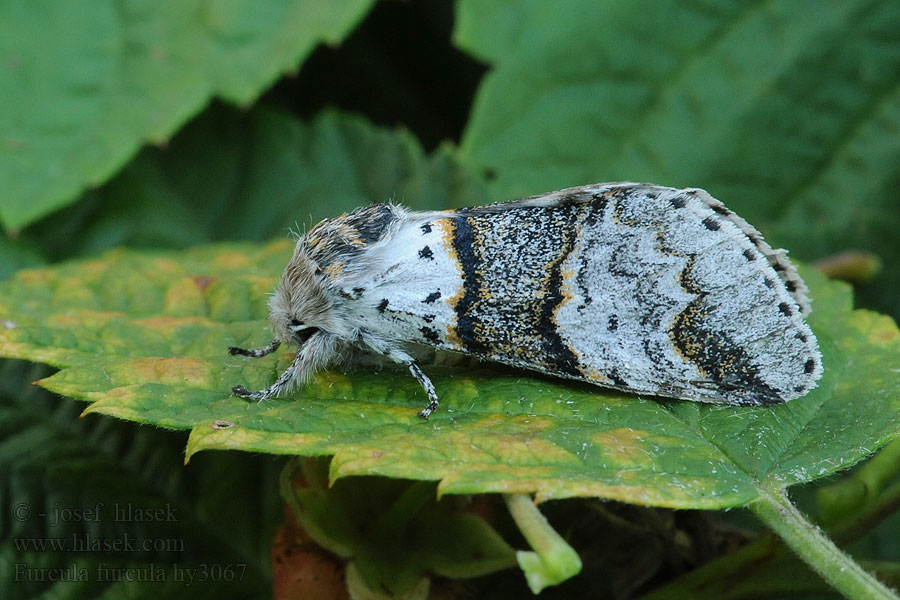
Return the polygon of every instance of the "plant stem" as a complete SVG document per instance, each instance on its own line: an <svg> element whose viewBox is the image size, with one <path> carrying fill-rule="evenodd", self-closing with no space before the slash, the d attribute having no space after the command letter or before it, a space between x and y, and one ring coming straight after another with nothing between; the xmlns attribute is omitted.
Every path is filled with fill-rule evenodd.
<svg viewBox="0 0 900 600"><path fill-rule="evenodd" d="M552 527L538 509L530 496L523 494L506 494L504 499L512 517L534 552L517 551L517 560L526 577L529 587L534 594L539 593L543 588L560 583L580 572L582 564L578 555Z"/></svg>
<svg viewBox="0 0 900 600"><path fill-rule="evenodd" d="M775 531L794 552L824 579L845 596L852 599L869 600L879 599L890 600L898 600L898 596L865 570L848 555L842 551L816 526L808 521L805 516L789 501L783 490L770 488L761 490L763 493L760 499L750 505L751 510L771 529Z"/></svg>

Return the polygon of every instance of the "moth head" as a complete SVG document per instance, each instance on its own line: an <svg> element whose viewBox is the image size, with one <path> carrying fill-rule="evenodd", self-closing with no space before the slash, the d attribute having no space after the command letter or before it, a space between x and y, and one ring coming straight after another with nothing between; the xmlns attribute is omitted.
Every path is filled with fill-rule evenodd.
<svg viewBox="0 0 900 600"><path fill-rule="evenodd" d="M302 344L318 330L343 339L353 339L357 330L346 314L346 287L369 269L367 257L373 246L386 240L399 226L399 219L407 213L402 207L386 204L366 206L332 219L326 219L317 224L298 240L293 256L286 268L278 287L269 301L270 323L277 339L286 343Z"/></svg>
<svg viewBox="0 0 900 600"><path fill-rule="evenodd" d="M285 270L277 287L269 300L269 321L276 338L284 343L302 345L311 336L319 331L334 332L332 305L328 297L321 271L301 245L302 239Z"/></svg>

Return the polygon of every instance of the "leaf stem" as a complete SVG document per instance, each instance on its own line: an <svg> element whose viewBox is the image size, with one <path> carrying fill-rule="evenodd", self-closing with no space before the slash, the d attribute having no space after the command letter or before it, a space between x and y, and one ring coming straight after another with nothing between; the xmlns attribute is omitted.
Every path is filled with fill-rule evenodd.
<svg viewBox="0 0 900 600"><path fill-rule="evenodd" d="M823 531L809 521L788 499L782 489L763 489L760 499L750 505L751 510L770 528L777 533L794 552L824 579L845 596L852 599L873 599L895 600L899 599L891 590L866 571L848 555L839 549Z"/></svg>
<svg viewBox="0 0 900 600"><path fill-rule="evenodd" d="M582 565L578 555L552 527L538 509L529 495L523 494L507 494L503 496L507 507L520 530L534 551L517 551L517 560L526 577L527 582L532 592L536 594L546 587L560 583L580 572Z"/></svg>

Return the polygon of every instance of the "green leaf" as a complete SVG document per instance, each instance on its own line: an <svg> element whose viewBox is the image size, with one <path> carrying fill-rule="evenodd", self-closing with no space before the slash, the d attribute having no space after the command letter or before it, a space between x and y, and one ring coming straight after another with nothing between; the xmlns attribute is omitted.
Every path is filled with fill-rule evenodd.
<svg viewBox="0 0 900 600"><path fill-rule="evenodd" d="M327 461L306 460L289 463L282 475L281 493L305 533L321 546L348 561L348 585L369 591L366 597L379 597L386 589L391 592L384 597L409 598L428 588L427 573L456 578L468 578L511 567L515 564L515 553L486 522L474 514L461 510L446 499L436 501L434 483L417 483L381 478L358 478L340 481L329 487Z"/></svg>
<svg viewBox="0 0 900 600"><path fill-rule="evenodd" d="M481 181L462 168L450 148L444 145L427 156L414 136L406 130L376 127L364 118L325 110L308 123L272 108L260 107L246 113L215 106L177 135L167 149L146 151L137 169L127 171L115 183L123 186L111 193L110 207L127 199L133 188L174 198L174 203L189 208L196 228L211 239L265 240L286 235L287 228L299 229L370 202L394 201L422 210L474 204L485 200Z"/></svg>
<svg viewBox="0 0 900 600"><path fill-rule="evenodd" d="M281 513L271 489L277 484L277 463L248 455L211 453L185 468L182 464L184 435L98 417L77 418L79 411L68 399L58 398L28 383L49 371L15 361L1 361L0 366L0 475L4 488L0 526L0 597L7 599L46 597L73 599L100 597L138 599L163 597L177 599L271 597L269 551L273 522ZM226 568L234 574L230 581L223 579ZM219 576L210 578L210 568Z"/></svg>
<svg viewBox="0 0 900 600"><path fill-rule="evenodd" d="M38 246L51 257L68 258L73 254L92 255L119 245L143 247L183 247L223 239L268 240L308 226L317 221L367 203L392 200L419 209L436 209L481 203L486 199L482 183L462 168L447 145L427 155L409 132L375 127L364 119L327 110L307 123L276 109L260 107L245 112L215 104L179 132L165 148L146 148L108 184L87 194L78 204L56 214L24 232L16 244Z"/></svg>
<svg viewBox="0 0 900 600"><path fill-rule="evenodd" d="M6 150L0 163L0 178L6 183L0 208L0 224L16 230L76 198L84 188L100 184L123 165L145 142L164 142L182 124L216 96L246 106L280 75L297 67L319 42L338 43L367 11L372 0L343 0L325 3L299 1L262 3L245 0L224 0L211 3L179 0L128 2L35 2L16 0L0 4L0 61L4 84L0 89L0 143Z"/></svg>
<svg viewBox="0 0 900 600"><path fill-rule="evenodd" d="M86 411L191 431L187 454L216 447L309 456L334 454L330 477L369 474L438 481L440 493L536 493L539 500L575 496L597 496L635 503L684 508L716 508L743 505L758 499L765 489L809 481L848 467L897 436L900 414L900 334L890 318L851 308L849 289L809 271L804 272L816 302L811 322L821 344L827 370L818 388L804 398L771 408L743 408L645 399L505 369L468 370L433 367L428 369L442 398L441 410L426 423L415 417L425 398L415 379L400 371L363 369L347 374L324 371L291 397L256 404L231 396L230 388L237 383L257 388L271 381L292 360L290 349L259 360L225 355L228 345L260 346L270 339L264 303L292 249L288 240L261 246L231 244L196 248L181 253L116 251L92 260L22 272L0 287L0 354L46 362L63 369L40 383L53 391L92 402Z"/></svg>
<svg viewBox="0 0 900 600"><path fill-rule="evenodd" d="M10 240L4 236L0 235L0 281L7 279L16 271L25 267L32 267L44 264L43 258L38 250L33 244L14 241Z"/></svg>
<svg viewBox="0 0 900 600"><path fill-rule="evenodd" d="M665 185L703 187L762 230L775 245L784 245L805 262L850 248L870 249L890 265L862 295L867 304L900 317L900 249L895 236L900 210L896 192L900 170L900 3L877 0L846 0L750 3L737 0L709 3L663 0L648 7L632 0L576 1L557 5L538 0L515 2L460 0L454 37L457 45L493 66L479 90L461 148L473 166L492 177L491 198L504 200L597 181L649 181Z"/></svg>
<svg viewBox="0 0 900 600"><path fill-rule="evenodd" d="M851 146L859 135L872 135L876 145L855 158L872 169L872 179L850 194L855 199L897 177L897 121L887 117L900 108L900 55L888 40L900 37L900 6L871 0L804 3L813 11L799 10L796 3L749 4L733 0L695 8L676 1L661 2L651 11L626 0L597 3L586 0L552 8L539 0L517 3L464 0L459 5L455 41L465 49L495 65L480 91L462 146L479 167L496 171L498 194L509 198L602 178L648 180L680 185L704 185L713 180L724 186L721 196L757 198L772 216L784 209L783 198L770 196L773 187L798 194L828 175L828 159ZM819 147L811 146L811 129L819 133Z"/></svg>

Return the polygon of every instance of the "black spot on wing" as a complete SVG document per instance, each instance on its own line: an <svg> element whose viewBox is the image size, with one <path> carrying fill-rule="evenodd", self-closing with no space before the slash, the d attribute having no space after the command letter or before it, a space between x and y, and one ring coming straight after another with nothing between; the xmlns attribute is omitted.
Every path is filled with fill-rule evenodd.
<svg viewBox="0 0 900 600"><path fill-rule="evenodd" d="M687 202L684 197L680 195L670 196L669 201L674 208L679 209L685 207Z"/></svg>
<svg viewBox="0 0 900 600"><path fill-rule="evenodd" d="M702 224L708 229L712 231L720 230L720 224L716 218L712 216L709 216L702 220Z"/></svg>
<svg viewBox="0 0 900 600"><path fill-rule="evenodd" d="M608 319L607 326L608 331L614 332L618 329L619 323L617 315L610 315Z"/></svg>
<svg viewBox="0 0 900 600"><path fill-rule="evenodd" d="M763 240L757 232L753 231L744 231L745 234L758 249L763 243ZM773 265L773 268L779 269Z"/></svg>
<svg viewBox="0 0 900 600"><path fill-rule="evenodd" d="M621 388L629 388L628 384L619 374L616 370L612 370L607 375L610 380L614 386Z"/></svg>
<svg viewBox="0 0 900 600"><path fill-rule="evenodd" d="M432 228L431 223L425 223L420 226L420 230L424 233L422 234L428 234L432 232Z"/></svg>
<svg viewBox="0 0 900 600"><path fill-rule="evenodd" d="M426 245L418 251L419 258L423 259L427 259L434 260L433 253L429 246Z"/></svg>
<svg viewBox="0 0 900 600"><path fill-rule="evenodd" d="M441 297L441 295L440 291L436 291L429 294L423 301L423 303L432 303Z"/></svg>
<svg viewBox="0 0 900 600"><path fill-rule="evenodd" d="M387 298L383 298L377 306L377 309L379 313L384 313L389 303L388 299Z"/></svg>
<svg viewBox="0 0 900 600"><path fill-rule="evenodd" d="M430 327L424 326L420 330L423 335L425 340L429 343L434 344L439 344L441 340L436 330Z"/></svg>

